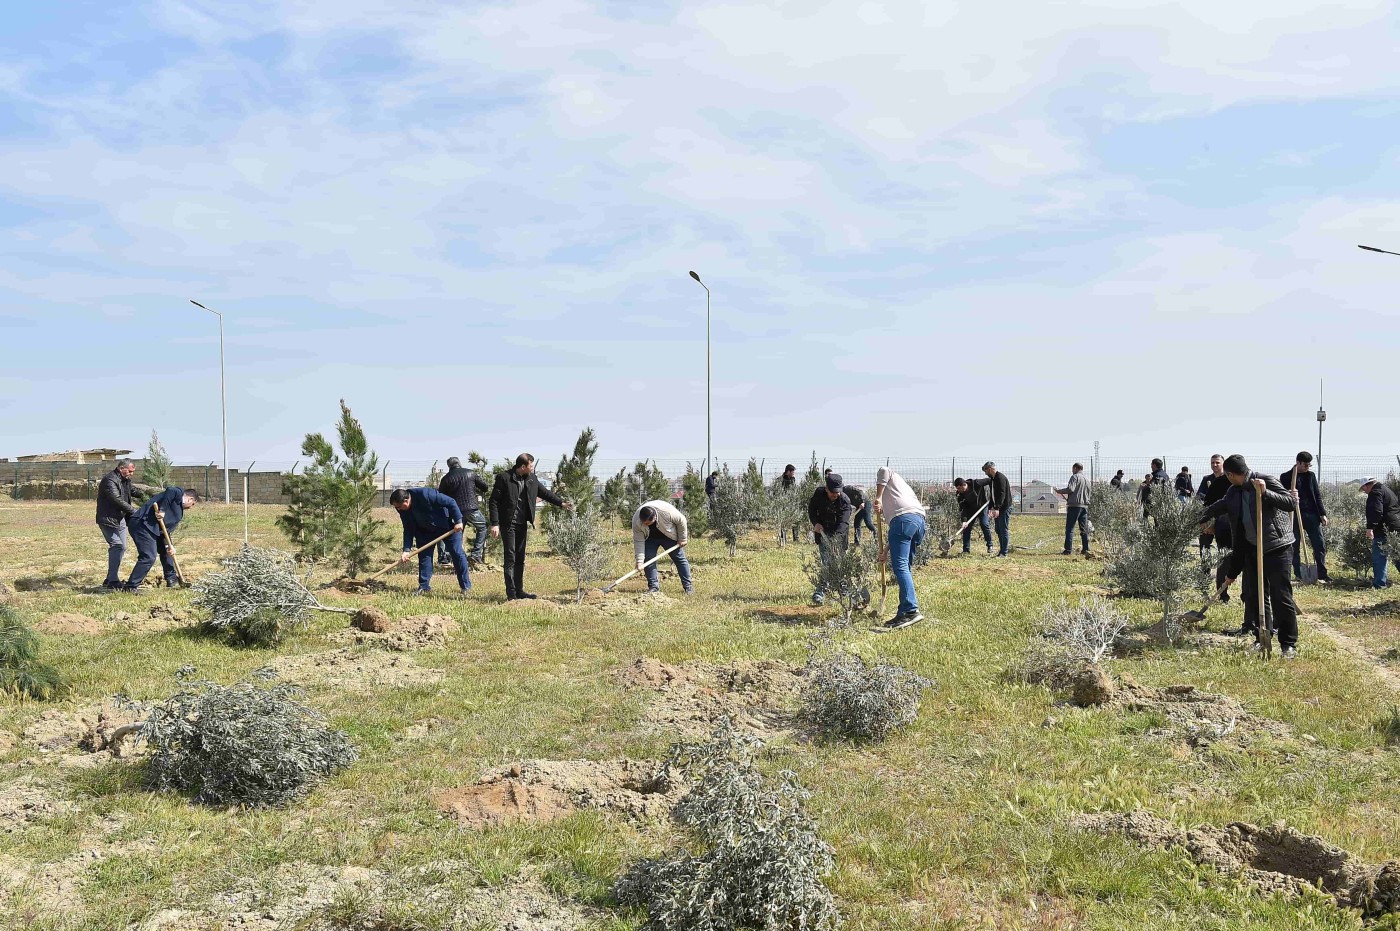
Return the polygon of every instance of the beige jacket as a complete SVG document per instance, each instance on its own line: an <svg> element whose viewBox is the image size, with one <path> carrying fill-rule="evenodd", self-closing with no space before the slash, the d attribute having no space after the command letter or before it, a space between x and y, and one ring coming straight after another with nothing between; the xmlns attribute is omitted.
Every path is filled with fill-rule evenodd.
<svg viewBox="0 0 1400 931"><path fill-rule="evenodd" d="M652 507L656 513L656 527L658 531L683 546L688 543L688 522L685 515L668 502L660 500L652 500L646 502L633 513L632 526L635 556L638 563L645 562L645 542L651 529L641 523L640 514L641 507Z"/></svg>

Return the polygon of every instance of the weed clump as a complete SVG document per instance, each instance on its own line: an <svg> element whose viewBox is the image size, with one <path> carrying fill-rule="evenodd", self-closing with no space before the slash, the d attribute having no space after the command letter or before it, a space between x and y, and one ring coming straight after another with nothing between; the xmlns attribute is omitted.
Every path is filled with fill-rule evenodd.
<svg viewBox="0 0 1400 931"><path fill-rule="evenodd" d="M296 575L294 558L290 554L272 549L245 545L240 551L222 562L221 570L206 575L194 583L191 605L209 612L206 628L229 635L231 639L247 645L266 646L278 644L297 628L304 628L311 610L343 610L323 607Z"/></svg>
<svg viewBox="0 0 1400 931"><path fill-rule="evenodd" d="M809 660L805 675L799 719L809 728L823 737L861 741L878 741L916 720L923 692L934 684L931 680L894 664L883 663L869 664L858 654L841 650L822 658Z"/></svg>
<svg viewBox="0 0 1400 931"><path fill-rule="evenodd" d="M193 678L194 669L185 666L176 675L181 687L173 696L154 706L136 734L149 744L148 775L155 789L190 793L195 801L208 804L271 807L289 804L307 794L315 784L351 766L359 756L346 733L329 728L317 712L298 701L302 690L293 684L273 682L275 673L260 669L251 679L226 686Z"/></svg>
<svg viewBox="0 0 1400 931"><path fill-rule="evenodd" d="M1086 667L1098 665L1112 650L1115 643L1128 625L1128 618L1105 599L1097 595L1092 595L1073 605L1063 602L1047 607L1042 620L1042 637L1035 641L1022 663L1021 676L1025 681L1057 687L1069 687Z"/></svg>
<svg viewBox="0 0 1400 931"><path fill-rule="evenodd" d="M40 661L37 636L12 608L0 605L0 692L16 697L38 700L49 700L61 697L67 692L69 686L66 677L51 665Z"/></svg>
<svg viewBox="0 0 1400 931"><path fill-rule="evenodd" d="M752 755L758 741L738 734L726 719L705 744L677 744L664 764L663 773L679 768L693 781L693 788L674 808L673 817L685 830L691 844L662 857L642 860L631 867L613 886L619 902L647 909L647 931L729 931L733 929L835 931L842 921L825 879L834 869L832 850L819 836L804 804L810 795L787 770L770 781L753 765Z"/></svg>

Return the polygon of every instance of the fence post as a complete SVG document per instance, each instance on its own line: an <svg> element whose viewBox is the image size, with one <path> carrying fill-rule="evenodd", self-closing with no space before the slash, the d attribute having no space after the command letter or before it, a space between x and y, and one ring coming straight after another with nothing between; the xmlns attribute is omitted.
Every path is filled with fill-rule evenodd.
<svg viewBox="0 0 1400 931"><path fill-rule="evenodd" d="M1020 506L1020 513L1024 514L1025 510L1025 494L1024 471L1024 456L1020 457L1020 490L1019 494Z"/></svg>
<svg viewBox="0 0 1400 931"><path fill-rule="evenodd" d="M381 473L381 507L387 506L387 470L391 462L387 460Z"/></svg>
<svg viewBox="0 0 1400 931"><path fill-rule="evenodd" d="M244 528L244 541L245 547L249 542L249 476L246 471L243 475L243 494Z"/></svg>
<svg viewBox="0 0 1400 931"><path fill-rule="evenodd" d="M55 485L56 463L51 463L50 490L50 498L52 499L56 496Z"/></svg>
<svg viewBox="0 0 1400 931"><path fill-rule="evenodd" d="M951 461L950 478L950 483L956 476L956 457L954 456Z"/></svg>

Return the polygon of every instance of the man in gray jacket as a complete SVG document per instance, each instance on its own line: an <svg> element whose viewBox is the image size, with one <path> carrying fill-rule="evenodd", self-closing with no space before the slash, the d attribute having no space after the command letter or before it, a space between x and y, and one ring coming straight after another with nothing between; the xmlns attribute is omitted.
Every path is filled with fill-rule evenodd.
<svg viewBox="0 0 1400 931"><path fill-rule="evenodd" d="M644 502L634 514L632 521L634 551L637 568L641 569L644 564L649 593L660 592L659 574L654 561L659 552L677 547L670 555L686 594L693 594L691 570L684 548L688 541L688 521L685 515L668 502L658 499Z"/></svg>
<svg viewBox="0 0 1400 931"><path fill-rule="evenodd" d="M113 471L103 476L98 489L96 511L96 521L108 546L108 571L102 587L106 589L121 589L123 584L120 578L120 567L125 551L128 537L127 520L138 509L132 504L131 478L135 470L135 464L127 458L119 461Z"/></svg>
<svg viewBox="0 0 1400 931"><path fill-rule="evenodd" d="M1079 528L1083 555L1089 555L1089 532L1088 509L1091 494L1090 485L1083 475L1083 465L1077 462L1072 465L1072 474L1065 488L1055 490L1067 498L1067 511L1063 555L1072 555L1073 534L1076 524Z"/></svg>

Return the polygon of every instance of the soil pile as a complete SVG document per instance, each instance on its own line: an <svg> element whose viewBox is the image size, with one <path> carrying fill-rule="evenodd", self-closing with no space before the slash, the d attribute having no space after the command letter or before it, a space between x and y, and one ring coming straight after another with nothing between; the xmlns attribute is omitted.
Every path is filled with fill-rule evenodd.
<svg viewBox="0 0 1400 931"><path fill-rule="evenodd" d="M643 656L624 670L622 676L626 686L651 690L656 694L643 713L643 721L650 726L678 732L682 737L701 738L710 736L723 718L729 718L736 728L765 739L790 731L793 725L793 712L801 690L801 669L776 660L740 661L726 666L700 662L673 665Z"/></svg>
<svg viewBox="0 0 1400 931"><path fill-rule="evenodd" d="M335 641L361 645L372 645L395 652L402 652L445 647L449 631L456 629L457 622L447 615L420 615L408 617L398 621L391 621L377 609L364 609L352 619L350 627L331 635ZM383 616L383 622L376 616L360 622L360 615L371 610ZM382 626L383 630L366 630L360 623Z"/></svg>
<svg viewBox="0 0 1400 931"><path fill-rule="evenodd" d="M685 785L662 777L655 762L627 760L599 761L528 760L487 773L476 785L442 791L435 796L435 805L467 828L479 828L515 821L548 822L588 808L613 811L638 820L665 816L684 793Z"/></svg>
<svg viewBox="0 0 1400 931"><path fill-rule="evenodd" d="M1294 734L1288 725L1251 714L1232 697L1199 691L1191 685L1175 685L1159 688L1124 682L1119 687L1111 704L1124 710L1160 714L1166 721L1165 732L1174 737L1183 737L1192 746L1201 747L1224 741L1246 746L1259 736L1287 738Z"/></svg>
<svg viewBox="0 0 1400 931"><path fill-rule="evenodd" d="M443 670L419 666L411 657L395 651L354 646L348 646L336 650L280 657L270 665L283 679L305 685L321 685L347 691L364 691L387 687L400 687L440 682L443 676ZM359 634L363 637L377 636Z"/></svg>
<svg viewBox="0 0 1400 931"><path fill-rule="evenodd" d="M1400 912L1400 862L1390 861L1382 865L1369 864L1316 836L1304 834L1280 824L1261 827L1237 821L1222 828L1204 825L1188 831L1140 810L1127 814L1100 813L1076 816L1070 826L1106 834L1120 834L1148 847L1183 847L1195 862L1226 874L1237 875L1260 892L1297 896L1309 886L1330 894L1338 906L1359 910L1368 916Z"/></svg>

